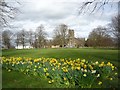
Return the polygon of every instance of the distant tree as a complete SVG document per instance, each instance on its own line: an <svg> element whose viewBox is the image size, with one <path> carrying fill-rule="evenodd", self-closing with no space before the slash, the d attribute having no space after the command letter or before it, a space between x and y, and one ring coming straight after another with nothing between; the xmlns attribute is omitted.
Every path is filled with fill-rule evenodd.
<svg viewBox="0 0 120 90"><path fill-rule="evenodd" d="M110 24L109 23L109 28L107 30L108 33L115 38L116 46L118 43L119 38L120 40L120 15L116 15L118 16L113 17Z"/></svg>
<svg viewBox="0 0 120 90"><path fill-rule="evenodd" d="M100 26L98 27L92 30L94 31L90 32L88 39L86 43L88 43L85 45L96 47L102 47L113 46L114 44L111 36L107 33L106 32L106 28Z"/></svg>
<svg viewBox="0 0 120 90"><path fill-rule="evenodd" d="M31 30L30 29L27 33L28 43L29 41L30 46L33 46L34 40L34 32Z"/></svg>
<svg viewBox="0 0 120 90"><path fill-rule="evenodd" d="M0 31L0 50L2 47L2 31Z"/></svg>
<svg viewBox="0 0 120 90"><path fill-rule="evenodd" d="M114 36L112 37L119 38L120 36L120 15L116 15L118 16L114 16L111 21L110 25L109 23L108 33L112 34Z"/></svg>
<svg viewBox="0 0 120 90"><path fill-rule="evenodd" d="M10 49L11 45L11 40L12 32L10 30L6 30L2 32L2 41L4 46L8 49Z"/></svg>
<svg viewBox="0 0 120 90"><path fill-rule="evenodd" d="M20 33L18 32L16 32L16 37L15 41L17 48L19 46L20 42Z"/></svg>
<svg viewBox="0 0 120 90"><path fill-rule="evenodd" d="M47 48L51 48L52 46L53 44L54 46L53 41L54 40L46 40L46 44Z"/></svg>
<svg viewBox="0 0 120 90"><path fill-rule="evenodd" d="M54 45L62 45L61 40L61 36L57 30L54 30L54 34L55 34L53 38L52 43Z"/></svg>
<svg viewBox="0 0 120 90"><path fill-rule="evenodd" d="M25 46L25 45L27 41L27 33L24 29L22 30L19 32L18 32L17 36L17 40L20 40L19 41L19 45L20 43L23 47L24 50ZM18 41L17 42L18 45Z"/></svg>
<svg viewBox="0 0 120 90"><path fill-rule="evenodd" d="M38 47L38 40L37 35L34 31L34 40L33 47L36 48Z"/></svg>
<svg viewBox="0 0 120 90"><path fill-rule="evenodd" d="M77 48L82 47L86 46L85 45L85 38L75 38L75 42L76 44L75 45Z"/></svg>
<svg viewBox="0 0 120 90"><path fill-rule="evenodd" d="M47 33L44 31L45 29L43 25L41 23L41 25L37 27L36 31L35 40L36 38L35 43L37 43L37 48L43 48L45 44L46 38Z"/></svg>
<svg viewBox="0 0 120 90"><path fill-rule="evenodd" d="M57 44L62 45L63 48L65 44L66 46L67 40L66 42L67 38L68 30L68 26L64 24L61 24L57 27L56 28L54 31L54 37L53 38L54 44Z"/></svg>

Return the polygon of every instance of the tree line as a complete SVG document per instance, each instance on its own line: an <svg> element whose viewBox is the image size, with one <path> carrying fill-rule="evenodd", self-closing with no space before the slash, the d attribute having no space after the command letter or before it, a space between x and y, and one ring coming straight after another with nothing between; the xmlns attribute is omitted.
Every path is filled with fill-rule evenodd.
<svg viewBox="0 0 120 90"><path fill-rule="evenodd" d="M8 30L3 31L2 34L2 42L5 47L9 49L10 48L13 46L12 43L12 41L15 45L16 46L22 45L24 49L25 45L26 47L26 42L28 44L29 42L29 45L35 48L41 48L45 45L46 41L46 34L44 30L44 26L42 25L41 25L37 27L35 32L31 30L29 31L25 31L27 30L23 29L17 32L13 33L12 31Z"/></svg>
<svg viewBox="0 0 120 90"><path fill-rule="evenodd" d="M116 15L118 16L113 17L110 24L109 24L107 28L105 27L98 26L98 27L93 29L92 32L91 31L86 42L86 46L99 47L107 47L107 46L111 47L115 46L113 47L118 47L119 46L120 32L120 15Z"/></svg>
<svg viewBox="0 0 120 90"><path fill-rule="evenodd" d="M7 49L8 47L8 49L12 47L12 42L14 42L17 47L20 45L24 46L23 47L23 49L26 45L27 44L28 44L34 48L41 48L50 47L52 45L61 45L61 47L65 47L63 46L67 43L68 39L67 37L68 31L68 26L64 24L61 24L56 27L54 31L53 40L48 40L47 38L48 34L45 31L45 29L43 25L41 23L41 25L37 27L35 31L31 30L29 31L25 31L27 30L23 29L13 34L14 33L9 30L6 30L2 32L2 43Z"/></svg>
<svg viewBox="0 0 120 90"><path fill-rule="evenodd" d="M12 34L14 33L8 30L3 31L2 34L2 44L8 48L8 49L12 47L12 43L15 43L15 47L16 46L22 45L23 47L24 48L26 44L30 43L29 44L29 45L35 48L42 48L49 47L51 45L61 45L62 48L63 46L67 44L69 40L68 31L69 30L67 25L63 24L58 25L54 30L53 33L53 38L52 40L48 40L47 38L48 34L45 31L45 29L43 25L41 23L41 25L37 27L35 31L30 30L30 31L23 30L25 29L19 31L14 34ZM85 42L84 46L89 47L117 47L118 43L118 39L120 36L120 25L119 23L120 19L120 15L113 17L111 21L111 22L107 28L102 26L98 26L98 27L93 29L89 34L88 38Z"/></svg>

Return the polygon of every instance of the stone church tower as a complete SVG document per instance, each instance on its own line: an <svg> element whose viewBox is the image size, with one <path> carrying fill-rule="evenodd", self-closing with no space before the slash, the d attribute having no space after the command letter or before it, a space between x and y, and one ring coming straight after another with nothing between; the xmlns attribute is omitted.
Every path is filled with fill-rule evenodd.
<svg viewBox="0 0 120 90"><path fill-rule="evenodd" d="M74 34L74 30L69 29L68 34L68 47L75 47L75 39Z"/></svg>

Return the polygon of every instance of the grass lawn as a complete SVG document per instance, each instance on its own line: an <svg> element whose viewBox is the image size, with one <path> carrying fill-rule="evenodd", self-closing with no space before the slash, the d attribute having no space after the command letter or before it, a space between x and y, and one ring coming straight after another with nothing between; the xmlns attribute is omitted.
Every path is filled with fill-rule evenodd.
<svg viewBox="0 0 120 90"><path fill-rule="evenodd" d="M48 84L48 81L43 77L45 76L41 77L30 75L29 76L24 74L20 72L15 71L9 72L7 70L3 69L2 72L2 88L45 88L45 87L49 88L53 87L53 84Z"/></svg>
<svg viewBox="0 0 120 90"><path fill-rule="evenodd" d="M41 57L58 58L70 58L74 59L78 58L94 61L98 60L99 61L109 61L117 65L118 61L118 50L106 49L95 49L89 48L73 49L69 49L65 48L67 49L34 49L18 50L3 50L2 52L2 56L9 57L13 56L16 57L28 57L37 58Z"/></svg>
<svg viewBox="0 0 120 90"><path fill-rule="evenodd" d="M74 59L78 58L85 59L89 61L89 60L92 61L98 61L111 62L117 66L118 66L118 50L106 49L98 49L86 48L74 49L70 48L72 49L64 48L66 49L32 49L26 50L28 49L24 50L3 50L2 52L2 56L9 57L13 56L16 57L26 57L37 58L41 57L58 58L70 58ZM46 81L43 77L42 79L38 77L24 75L23 73L17 72L15 71L9 72L4 69L3 69L2 73L3 79L3 84L2 82L3 88L20 87L22 87L27 88L27 87L31 88L32 87L39 87L37 88L42 87L40 88L47 87L52 87L54 86L50 84L46 84ZM118 68L120 68L119 66Z"/></svg>

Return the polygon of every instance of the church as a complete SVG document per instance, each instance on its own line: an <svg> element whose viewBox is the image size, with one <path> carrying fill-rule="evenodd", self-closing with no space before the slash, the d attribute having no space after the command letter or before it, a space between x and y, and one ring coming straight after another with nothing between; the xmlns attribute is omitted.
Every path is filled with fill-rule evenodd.
<svg viewBox="0 0 120 90"><path fill-rule="evenodd" d="M85 38L75 38L74 31L74 30L69 29L68 34L68 38L69 38L67 46L71 48L75 47L79 48L80 47L84 47L85 42Z"/></svg>
<svg viewBox="0 0 120 90"><path fill-rule="evenodd" d="M63 46L66 48L77 48L84 47L85 43L85 38L75 38L74 31L75 30L69 29L68 32L67 38L68 36L67 40L67 44ZM60 48L60 45L52 45L51 48Z"/></svg>

